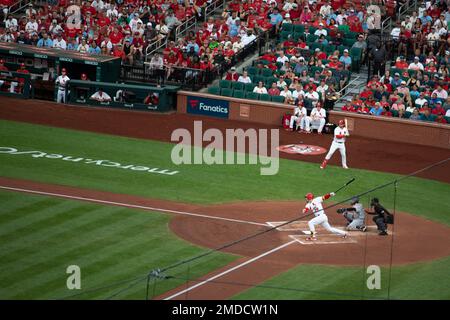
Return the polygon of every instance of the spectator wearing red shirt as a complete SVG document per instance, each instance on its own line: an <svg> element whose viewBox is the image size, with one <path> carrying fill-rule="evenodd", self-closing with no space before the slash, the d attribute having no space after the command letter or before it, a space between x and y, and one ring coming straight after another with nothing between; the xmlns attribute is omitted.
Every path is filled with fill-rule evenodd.
<svg viewBox="0 0 450 320"><path fill-rule="evenodd" d="M443 124L446 124L447 122L443 115L441 114L439 114L435 120L435 122Z"/></svg>
<svg viewBox="0 0 450 320"><path fill-rule="evenodd" d="M225 79L226 80L232 81L236 81L238 80L240 75L236 72L236 68L234 67L233 66L230 70L230 72L227 72Z"/></svg>
<svg viewBox="0 0 450 320"><path fill-rule="evenodd" d="M408 69L409 64L405 61L405 57L404 56L400 56L398 60L397 60L395 64L395 68L402 69Z"/></svg>
<svg viewBox="0 0 450 320"><path fill-rule="evenodd" d="M268 94L272 96L279 96L280 94L280 90L278 88L276 83L274 82L273 82L270 89L268 90Z"/></svg>
<svg viewBox="0 0 450 320"><path fill-rule="evenodd" d="M342 107L342 111L351 112L355 112L357 111L353 105L351 100L347 100L346 104Z"/></svg>
<svg viewBox="0 0 450 320"><path fill-rule="evenodd" d="M4 61L2 58L0 61L0 71L9 71L8 68L4 65Z"/></svg>
<svg viewBox="0 0 450 320"><path fill-rule="evenodd" d="M431 113L437 115L445 115L446 111L442 106L442 102L440 101L441 100L437 101L434 108L433 108Z"/></svg>

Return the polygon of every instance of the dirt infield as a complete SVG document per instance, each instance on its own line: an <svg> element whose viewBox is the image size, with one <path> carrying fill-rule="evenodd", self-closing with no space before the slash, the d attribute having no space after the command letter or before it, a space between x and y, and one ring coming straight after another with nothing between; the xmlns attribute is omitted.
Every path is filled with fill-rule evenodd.
<svg viewBox="0 0 450 320"><path fill-rule="evenodd" d="M165 141L170 141L171 132L178 128L185 128L193 132L193 120L203 120L203 129L216 128L221 130L237 128L247 129L252 128L274 128L253 123L223 120L197 116L177 114L161 114L113 109L70 106L61 105L51 102L35 100L23 100L1 97L0 119L11 120L103 133L132 137ZM407 174L450 156L450 150L444 149L361 138L355 136L350 138L347 148L347 159L350 167L393 173ZM331 135L324 135L320 136L315 134L310 135L293 133L280 130L280 145L304 143L321 146L328 148L331 142ZM450 183L450 162L444 165L419 176ZM282 158L320 163L323 159L323 155L307 156L279 153ZM340 157L336 154L329 163L333 164L340 164Z"/></svg>
<svg viewBox="0 0 450 320"><path fill-rule="evenodd" d="M284 231L274 229L256 237L229 247L222 251L240 255L242 258L191 283L196 286L200 281L220 275L216 281L211 281L173 298L178 299L226 299L250 287L300 264L325 264L355 266L367 266L371 264L390 265L391 259L392 229L389 237L379 237L372 224L368 233L352 232L348 240L329 234L319 227L319 241L315 243L306 245L303 232L306 228L306 220L300 222ZM271 230L267 222L289 221L298 217L298 212L303 203L291 201L273 202L241 202L207 206L187 204L77 188L16 179L0 178L0 190L6 190L29 193L131 208L175 214L170 223L170 229L181 238L198 245L214 249L259 232ZM397 212L392 251L392 264L399 265L432 260L450 255L450 228L409 214ZM345 222L341 216L329 212L330 223L341 228ZM178 294L190 286L184 285L157 298L165 298ZM257 259L262 253L267 255Z"/></svg>

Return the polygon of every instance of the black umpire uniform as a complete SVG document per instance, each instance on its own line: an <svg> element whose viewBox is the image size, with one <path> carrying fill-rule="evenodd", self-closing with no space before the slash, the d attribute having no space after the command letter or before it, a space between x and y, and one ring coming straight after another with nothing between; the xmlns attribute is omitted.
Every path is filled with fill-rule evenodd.
<svg viewBox="0 0 450 320"><path fill-rule="evenodd" d="M369 214L374 215L373 220L377 226L377 227L379 231L379 235L388 235L387 230L387 224L393 224L393 215L380 204L378 199L374 197L371 201L370 205L373 209L373 212L365 211Z"/></svg>

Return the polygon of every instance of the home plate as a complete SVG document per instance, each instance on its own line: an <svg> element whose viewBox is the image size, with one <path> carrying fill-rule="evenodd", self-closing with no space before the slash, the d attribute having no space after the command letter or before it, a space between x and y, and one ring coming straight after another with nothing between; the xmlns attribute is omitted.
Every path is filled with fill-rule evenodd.
<svg viewBox="0 0 450 320"><path fill-rule="evenodd" d="M301 235L289 235L289 237L304 245L321 244L342 244L353 243L357 243L356 239L351 238L353 237L348 237L344 239L342 237L338 235L328 234L322 234L324 235L319 235L317 236L317 240L311 241L306 240L306 237Z"/></svg>

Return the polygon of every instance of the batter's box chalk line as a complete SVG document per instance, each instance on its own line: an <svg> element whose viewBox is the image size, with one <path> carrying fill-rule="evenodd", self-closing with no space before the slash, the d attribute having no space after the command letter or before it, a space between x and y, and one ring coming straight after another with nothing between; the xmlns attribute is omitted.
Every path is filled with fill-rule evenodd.
<svg viewBox="0 0 450 320"><path fill-rule="evenodd" d="M285 225L283 225L289 221L286 221L266 222L267 225L271 227L276 227L277 231L286 232L299 231L303 233L303 234L310 235L310 233L308 225L308 221L302 221L295 221ZM321 226L320 225L316 226L316 230L328 232ZM338 229L345 231L345 227L335 227ZM276 226L282 225L284 226L278 227Z"/></svg>
<svg viewBox="0 0 450 320"><path fill-rule="evenodd" d="M340 244L357 243L357 241L351 237L351 236L344 239L339 235L326 234L320 235L321 234L317 235L317 240L311 241L306 240L304 236L300 235L289 235L289 237L301 244L303 245L322 244Z"/></svg>

